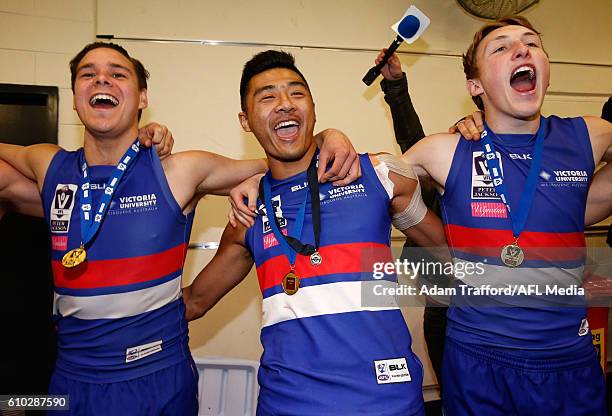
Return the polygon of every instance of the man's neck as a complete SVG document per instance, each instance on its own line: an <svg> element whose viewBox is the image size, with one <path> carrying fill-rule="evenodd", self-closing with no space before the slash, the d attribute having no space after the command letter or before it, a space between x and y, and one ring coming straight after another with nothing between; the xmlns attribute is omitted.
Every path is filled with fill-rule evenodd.
<svg viewBox="0 0 612 416"><path fill-rule="evenodd" d="M538 112L537 114L526 119L520 119L503 114L499 114L494 111L485 110L487 125L497 134L534 134L538 131L540 124L540 113Z"/></svg>
<svg viewBox="0 0 612 416"><path fill-rule="evenodd" d="M117 165L122 157L138 135L137 129L132 129L118 137L99 137L87 130L85 131L84 144L85 158L89 166L104 165Z"/></svg>
<svg viewBox="0 0 612 416"><path fill-rule="evenodd" d="M305 171L307 170L313 155L316 149L316 144L313 142L303 157L296 161L288 162L274 159L269 157L268 160L269 167L272 177L277 180L282 180Z"/></svg>

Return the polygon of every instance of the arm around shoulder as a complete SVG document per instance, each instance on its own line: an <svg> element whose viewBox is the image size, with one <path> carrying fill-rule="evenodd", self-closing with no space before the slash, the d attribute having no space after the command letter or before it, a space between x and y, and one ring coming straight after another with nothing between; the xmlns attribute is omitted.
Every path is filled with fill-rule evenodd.
<svg viewBox="0 0 612 416"><path fill-rule="evenodd" d="M11 165L24 176L29 179L37 182L39 190L42 188L47 170L53 158L61 148L53 144L40 144L28 146L23 146L7 144L0 144L0 160L3 160Z"/></svg>

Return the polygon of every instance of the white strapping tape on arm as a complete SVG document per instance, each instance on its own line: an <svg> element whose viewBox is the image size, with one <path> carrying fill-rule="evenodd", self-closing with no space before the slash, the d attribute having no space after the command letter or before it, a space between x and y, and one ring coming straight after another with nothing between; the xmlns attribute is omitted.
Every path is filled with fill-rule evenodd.
<svg viewBox="0 0 612 416"><path fill-rule="evenodd" d="M427 213L427 207L424 203L421 196L421 189L418 177L414 172L413 168L402 161L399 157L389 154L380 154L376 156L379 162L375 169L378 177L390 198L393 198L394 183L389 179L389 170L399 175L416 180L417 184L410 201L405 210L399 213L394 214L392 218L392 223L398 230L403 231L421 222Z"/></svg>

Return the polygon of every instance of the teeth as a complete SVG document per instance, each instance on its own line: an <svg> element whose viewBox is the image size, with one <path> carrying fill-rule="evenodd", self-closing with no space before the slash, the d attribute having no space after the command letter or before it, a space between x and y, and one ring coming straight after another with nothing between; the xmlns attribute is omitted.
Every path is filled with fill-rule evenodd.
<svg viewBox="0 0 612 416"><path fill-rule="evenodd" d="M295 121L285 121L277 124L274 128L276 130L280 129L281 128L293 126L299 126L299 123Z"/></svg>
<svg viewBox="0 0 612 416"><path fill-rule="evenodd" d="M535 72L533 68L525 65L518 68L513 72L512 77L513 77L522 72L528 71L529 73L530 79L533 79L535 75Z"/></svg>
<svg viewBox="0 0 612 416"><path fill-rule="evenodd" d="M95 94L91 99L89 104L94 105L98 102L102 100L110 101L115 106L119 104L118 100L114 97L110 95L106 94Z"/></svg>

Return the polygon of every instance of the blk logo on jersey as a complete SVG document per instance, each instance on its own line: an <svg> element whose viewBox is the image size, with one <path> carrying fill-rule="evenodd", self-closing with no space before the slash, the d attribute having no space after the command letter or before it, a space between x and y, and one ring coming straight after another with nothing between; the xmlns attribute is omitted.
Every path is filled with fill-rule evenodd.
<svg viewBox="0 0 612 416"><path fill-rule="evenodd" d="M495 190L492 178L488 169L485 156L482 151L473 151L472 173L471 194L472 199L498 200L500 199ZM503 177L503 169L501 155L496 151L496 156L499 161L501 172Z"/></svg>
<svg viewBox="0 0 612 416"><path fill-rule="evenodd" d="M380 360L374 361L376 380L377 384L382 384L406 382L411 382L411 376L407 364L406 358L398 358L396 359Z"/></svg>
<svg viewBox="0 0 612 416"><path fill-rule="evenodd" d="M55 193L50 212L50 222L51 232L56 233L68 233L72 213L75 203L75 199L78 188L77 184L58 184Z"/></svg>

